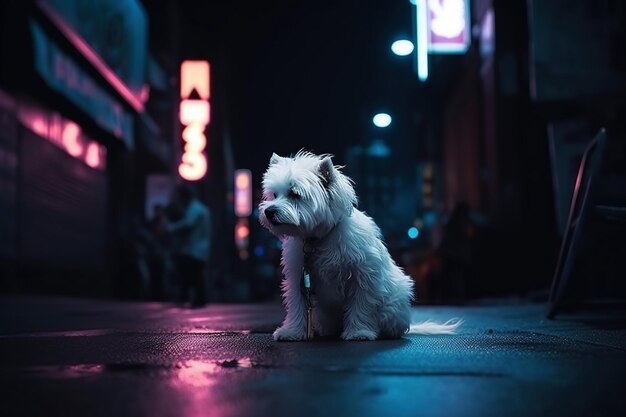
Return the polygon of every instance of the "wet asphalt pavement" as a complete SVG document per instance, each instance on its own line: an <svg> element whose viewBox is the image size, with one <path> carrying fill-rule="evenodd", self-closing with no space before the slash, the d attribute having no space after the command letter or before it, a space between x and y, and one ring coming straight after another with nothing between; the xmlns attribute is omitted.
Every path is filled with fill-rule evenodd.
<svg viewBox="0 0 626 417"><path fill-rule="evenodd" d="M581 313L554 321L543 320L544 305L516 305L457 307L419 307L414 310L414 320L462 318L466 321L458 336L410 336L394 341L360 342L321 340L303 343L274 343L270 334L283 317L280 305L215 305L191 311L168 304L97 301L81 299L6 297L0 299L0 416L299 416L585 416L626 416L626 322L624 314Z"/></svg>

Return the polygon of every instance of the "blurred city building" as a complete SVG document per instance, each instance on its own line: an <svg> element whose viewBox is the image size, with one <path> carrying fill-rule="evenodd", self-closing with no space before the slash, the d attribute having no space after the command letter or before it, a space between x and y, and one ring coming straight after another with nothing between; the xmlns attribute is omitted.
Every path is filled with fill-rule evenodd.
<svg viewBox="0 0 626 417"><path fill-rule="evenodd" d="M127 251L139 249L146 212L147 182L156 174L172 179L175 152L173 146L174 113L171 74L150 53L148 39L148 17L141 3L135 0L97 1L93 2L41 0L3 2L1 7L0 64L0 130L1 180L0 252L3 288L24 291L104 295L128 295L137 283L118 281L131 279L123 271Z"/></svg>
<svg viewBox="0 0 626 417"><path fill-rule="evenodd" d="M481 214L490 222L480 229L474 241L470 276L477 295L523 292L545 288L554 268L556 248L569 207L574 178L582 152L581 143L586 144L600 125L613 126L613 142L624 142L623 131L626 90L626 7L620 1L516 1L476 0L471 3L472 45L463 57L436 56L432 61L430 82L446 85L440 112L427 122L440 124L442 182L442 214L450 213L458 202L468 203L471 210ZM568 175L553 176L554 169L564 165ZM559 143L567 143L554 153L554 135Z"/></svg>
<svg viewBox="0 0 626 417"><path fill-rule="evenodd" d="M151 249L145 228L159 206L167 205L171 188L181 180L178 171L185 125L179 119L181 62L199 59L210 63L210 122L205 127L207 172L196 184L199 197L210 207L214 224L209 280L210 299L235 300L270 298L278 294L280 243L258 225L261 177L273 152L285 156L302 149L335 155L334 160L355 180L360 208L375 217L396 260L414 276L424 300L443 301L442 288L452 285L456 300L489 295L526 293L548 287L566 217L578 159L596 128L606 126L611 143L623 143L626 84L626 8L620 0L442 0L335 2L213 2L153 0L118 0L85 2L77 0L11 0L0 4L0 284L4 290L134 296L141 293L143 266L137 266L137 258ZM235 171L242 169L251 185L252 213L236 213ZM415 38L421 28L415 4L431 7L430 51ZM389 45L400 39L414 41L416 50L392 56ZM455 283L440 284L446 272L445 257L463 260L455 268ZM372 117L380 110L390 113L389 124L373 126ZM620 167L620 153L612 152L613 166Z"/></svg>

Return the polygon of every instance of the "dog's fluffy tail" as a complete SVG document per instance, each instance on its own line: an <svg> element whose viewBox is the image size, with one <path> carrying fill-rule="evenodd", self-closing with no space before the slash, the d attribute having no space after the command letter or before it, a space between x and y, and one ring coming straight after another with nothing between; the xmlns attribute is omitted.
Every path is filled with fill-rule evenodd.
<svg viewBox="0 0 626 417"><path fill-rule="evenodd" d="M463 322L463 320L455 318L447 321L443 324L439 323L429 320L421 323L411 324L409 330L407 334L430 335L446 335L455 334L457 330Z"/></svg>

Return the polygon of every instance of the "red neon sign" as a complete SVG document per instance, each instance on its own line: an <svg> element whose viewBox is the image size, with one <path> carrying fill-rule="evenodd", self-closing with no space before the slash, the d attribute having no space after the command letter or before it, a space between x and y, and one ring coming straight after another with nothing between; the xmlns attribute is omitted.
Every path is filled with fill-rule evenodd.
<svg viewBox="0 0 626 417"><path fill-rule="evenodd" d="M204 153L207 143L205 132L206 127L210 122L210 70L208 61L184 61L181 65L181 80L179 116L180 122L185 126L182 133L182 138L185 143L184 150L178 170L182 178L191 181L199 180L205 176L208 168L207 158ZM191 98L194 90L198 98Z"/></svg>

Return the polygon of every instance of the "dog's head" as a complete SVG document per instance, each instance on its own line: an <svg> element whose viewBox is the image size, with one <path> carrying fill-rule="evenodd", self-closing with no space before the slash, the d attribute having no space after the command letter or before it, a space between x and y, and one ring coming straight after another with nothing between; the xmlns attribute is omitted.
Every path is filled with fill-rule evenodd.
<svg viewBox="0 0 626 417"><path fill-rule="evenodd" d="M334 166L330 155L319 156L306 152L300 151L293 157L283 157L273 154L268 168L263 178L263 200L260 204L260 223L278 237L287 235L303 238L322 237L346 217L350 216L357 200L351 180L340 171L340 167Z"/></svg>

